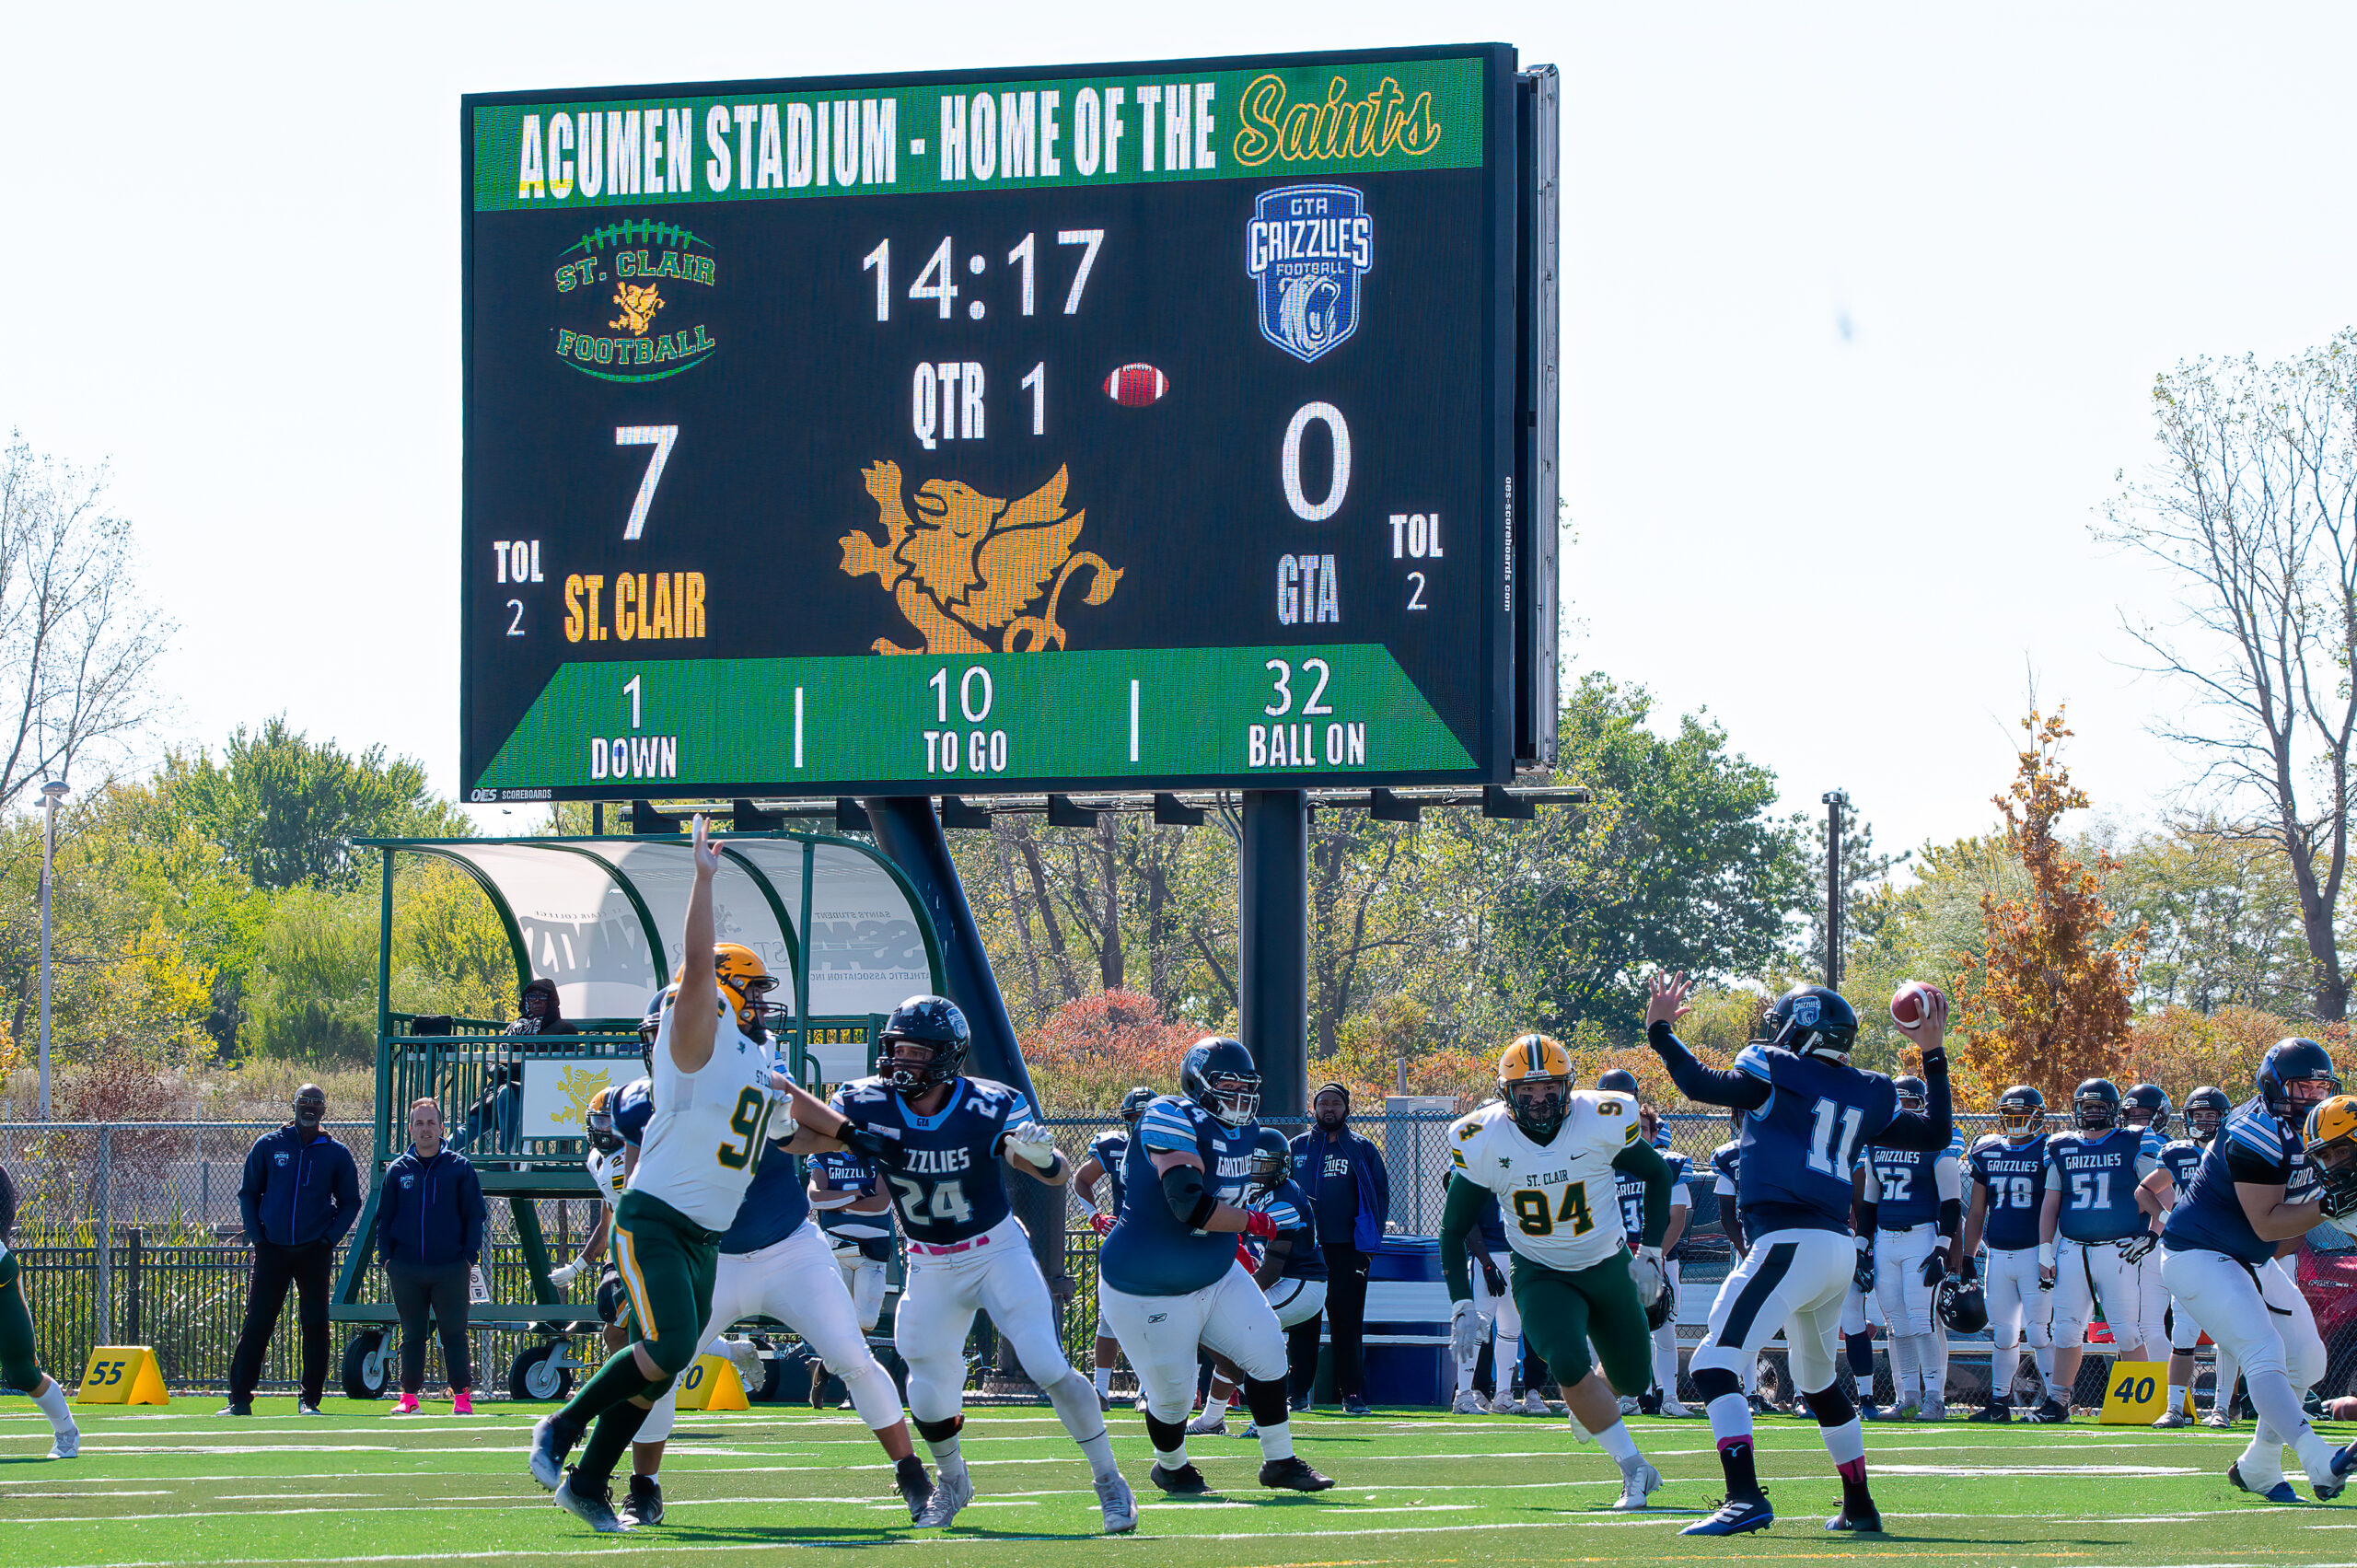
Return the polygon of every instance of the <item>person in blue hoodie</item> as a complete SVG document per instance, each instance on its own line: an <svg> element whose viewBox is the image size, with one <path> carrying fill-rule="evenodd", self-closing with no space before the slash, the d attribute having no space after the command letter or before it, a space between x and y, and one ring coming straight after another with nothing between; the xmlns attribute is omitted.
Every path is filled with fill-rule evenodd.
<svg viewBox="0 0 2357 1568"><path fill-rule="evenodd" d="M1315 1126L1291 1142L1296 1180L1315 1211L1315 1225L1330 1277L1324 1312L1332 1349L1334 1391L1346 1415L1368 1414L1364 1395L1364 1319L1367 1286L1373 1256L1380 1249L1389 1210L1388 1178L1382 1153L1375 1144L1347 1129L1351 1105L1348 1086L1331 1081L1319 1088L1313 1101ZM1305 1341L1314 1355L1314 1324Z"/></svg>
<svg viewBox="0 0 2357 1568"><path fill-rule="evenodd" d="M319 1086L307 1083L296 1092L292 1122L259 1139L248 1156L239 1196L246 1237L254 1249L254 1272L229 1378L229 1402L221 1414L248 1417L266 1352L290 1284L297 1290L302 1365L298 1413L319 1415L329 1358L329 1310L335 1248L357 1218L361 1207L355 1167L349 1151L324 1130L327 1098Z"/></svg>
<svg viewBox="0 0 2357 1568"><path fill-rule="evenodd" d="M479 1177L469 1160L446 1144L439 1102L430 1098L415 1100L407 1116L411 1147L387 1167L380 1190L376 1240L401 1325L401 1397L392 1414L416 1413L423 1382L429 1312L439 1330L456 1415L471 1415L471 1368L468 1350L470 1275L481 1256L486 1214Z"/></svg>

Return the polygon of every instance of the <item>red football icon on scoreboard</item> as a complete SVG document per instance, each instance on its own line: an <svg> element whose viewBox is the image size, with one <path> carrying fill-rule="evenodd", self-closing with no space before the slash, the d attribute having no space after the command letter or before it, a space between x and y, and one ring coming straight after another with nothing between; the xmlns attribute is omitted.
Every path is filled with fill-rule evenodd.
<svg viewBox="0 0 2357 1568"><path fill-rule="evenodd" d="M1158 368L1144 363L1132 363L1116 367L1105 380L1105 393L1114 401L1127 407L1145 407L1157 401L1167 392L1167 378Z"/></svg>

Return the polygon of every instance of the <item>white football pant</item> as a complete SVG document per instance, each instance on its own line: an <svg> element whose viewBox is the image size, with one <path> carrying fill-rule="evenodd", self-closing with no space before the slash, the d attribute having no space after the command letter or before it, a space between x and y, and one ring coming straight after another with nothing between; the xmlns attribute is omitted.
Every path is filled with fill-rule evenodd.
<svg viewBox="0 0 2357 1568"><path fill-rule="evenodd" d="M1281 1277L1270 1284L1266 1295L1282 1329L1288 1330L1318 1317L1323 1310L1328 1292L1328 1281Z"/></svg>
<svg viewBox="0 0 2357 1568"><path fill-rule="evenodd" d="M884 1261L865 1258L853 1249L836 1252L835 1257L842 1280L850 1296L863 1333L872 1332L878 1323L887 1290L888 1265Z"/></svg>
<svg viewBox="0 0 2357 1568"><path fill-rule="evenodd" d="M1493 1355L1493 1380L1501 1392L1510 1388L1517 1376L1521 1347L1521 1318L1510 1286L1503 1295L1492 1296L1478 1260L1468 1261L1475 1309L1491 1317L1496 1340ZM1470 1389L1479 1357L1478 1349L1473 1358L1457 1362L1457 1388L1460 1393ZM1509 1254L1491 1253L1490 1260L1511 1282L1511 1259Z"/></svg>
<svg viewBox="0 0 2357 1568"><path fill-rule="evenodd" d="M976 1310L986 1309L999 1335L1013 1350L1026 1374L1045 1391L1062 1381L1071 1370L1059 1341L1052 1299L1029 1250L1027 1234L1011 1215L975 1240L981 1244L945 1257L908 1250L903 1291L896 1312L894 1343L908 1367L908 1409L919 1421L946 1422L960 1414L967 1368L964 1349ZM1082 1380L1093 1402L1094 1389Z"/></svg>
<svg viewBox="0 0 2357 1568"><path fill-rule="evenodd" d="M1854 1243L1847 1234L1817 1230L1773 1230L1753 1239L1751 1249L1723 1282L1713 1306L1705 1338L1689 1360L1689 1369L1720 1368L1741 1376L1780 1329L1786 1334L1788 1363L1798 1393L1818 1392L1833 1386L1841 1308L1856 1262Z"/></svg>
<svg viewBox="0 0 2357 1568"><path fill-rule="evenodd" d="M2305 1461L2318 1440L2308 1424L2300 1400L2324 1373L2328 1357L2311 1310L2290 1273L2274 1262L2255 1268L2213 1250L2159 1251L2166 1289L2185 1304L2222 1350L2236 1356L2258 1418L2258 1432L2240 1463L2244 1480L2262 1491L2280 1471L2282 1446L2298 1445Z"/></svg>
<svg viewBox="0 0 2357 1568"><path fill-rule="evenodd" d="M1137 1375L1149 1415L1174 1425L1187 1420L1194 1403L1199 1346L1223 1355L1250 1380L1277 1383L1288 1376L1284 1335L1275 1309L1240 1264L1234 1264L1216 1283L1193 1292L1176 1295L1132 1295L1100 1283L1100 1310Z"/></svg>
<svg viewBox="0 0 2357 1568"><path fill-rule="evenodd" d="M2082 1242L2065 1237L2057 1242L2057 1281L2052 1292L2051 1334L2055 1344L2067 1348L2082 1345L2089 1325L2100 1315L2112 1333L2114 1344L2123 1350L2133 1346L2142 1331L2144 1299L2143 1269L2127 1262L2115 1241Z"/></svg>
<svg viewBox="0 0 2357 1568"><path fill-rule="evenodd" d="M1654 1380L1666 1400L1678 1399L1679 1369L1678 1315L1674 1311L1670 1318L1652 1331L1654 1353ZM1681 1283L1682 1269L1680 1260L1665 1259L1662 1268L1674 1293Z"/></svg>

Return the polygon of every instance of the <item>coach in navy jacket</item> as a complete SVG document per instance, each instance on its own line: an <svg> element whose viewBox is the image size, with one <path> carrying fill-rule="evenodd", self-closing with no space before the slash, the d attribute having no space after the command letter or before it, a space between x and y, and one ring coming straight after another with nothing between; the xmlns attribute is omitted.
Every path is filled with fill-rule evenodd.
<svg viewBox="0 0 2357 1568"><path fill-rule="evenodd" d="M470 1275L482 1250L486 1212L480 1179L470 1161L445 1144L443 1118L437 1101L422 1098L411 1107L408 1121L411 1146L387 1168L379 1191L376 1238L402 1330L400 1414L413 1411L422 1387L428 1317L438 1325L455 1406L461 1403L472 1385L467 1345Z"/></svg>
<svg viewBox="0 0 2357 1568"><path fill-rule="evenodd" d="M254 1249L254 1269L240 1336L230 1370L228 1405L223 1414L248 1415L269 1342L291 1283L297 1291L301 1353L301 1410L315 1414L322 1395L329 1352L329 1299L334 1249L357 1218L361 1203L354 1164L349 1151L323 1129L327 1105L323 1090L308 1083L299 1089L293 1105L294 1121L257 1141L248 1157L239 1196L246 1234Z"/></svg>
<svg viewBox="0 0 2357 1568"><path fill-rule="evenodd" d="M1373 1255L1380 1249L1389 1209L1388 1178L1382 1153L1372 1142L1348 1130L1350 1098L1347 1086L1334 1081L1321 1086L1313 1099L1316 1125L1291 1142L1295 1178L1317 1214L1317 1230L1328 1265L1329 1281L1324 1313L1333 1353L1334 1390L1346 1414L1367 1414L1364 1393L1364 1326L1366 1288ZM1306 1388L1316 1368L1292 1367L1295 1388Z"/></svg>

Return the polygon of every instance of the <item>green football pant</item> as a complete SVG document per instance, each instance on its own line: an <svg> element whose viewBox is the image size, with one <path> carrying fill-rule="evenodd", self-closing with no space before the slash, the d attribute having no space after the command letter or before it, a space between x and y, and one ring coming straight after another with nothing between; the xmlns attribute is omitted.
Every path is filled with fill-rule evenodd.
<svg viewBox="0 0 2357 1568"><path fill-rule="evenodd" d="M1605 1375L1616 1392L1631 1396L1643 1393L1651 1384L1651 1333L1630 1272L1630 1255L1624 1249L1601 1263L1573 1272L1553 1269L1517 1255L1512 1259L1511 1288L1522 1318L1525 1342L1543 1357L1558 1385L1567 1391L1585 1377L1592 1366L1589 1345L1592 1341L1604 1364Z"/></svg>
<svg viewBox="0 0 2357 1568"><path fill-rule="evenodd" d="M19 1279L19 1260L13 1252L0 1253L0 1385L29 1394L40 1386L44 1376L37 1357L33 1325L22 1294Z"/></svg>
<svg viewBox="0 0 2357 1568"><path fill-rule="evenodd" d="M616 1208L612 1227L612 1250L634 1321L636 1342L669 1378L685 1370L695 1359L713 1301L719 1237L649 1194L633 1191L625 1193Z"/></svg>

